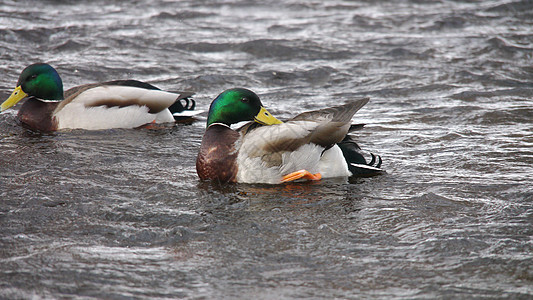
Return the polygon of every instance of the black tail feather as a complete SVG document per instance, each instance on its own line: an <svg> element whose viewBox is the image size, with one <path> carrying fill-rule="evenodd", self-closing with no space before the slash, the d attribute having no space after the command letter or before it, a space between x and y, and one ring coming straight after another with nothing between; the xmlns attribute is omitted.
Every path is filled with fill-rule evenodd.
<svg viewBox="0 0 533 300"><path fill-rule="evenodd" d="M169 109L172 114L182 112L186 110L194 110L196 106L194 99L186 97L187 98L178 98L175 103L170 106ZM184 103L181 102L183 101Z"/></svg>
<svg viewBox="0 0 533 300"><path fill-rule="evenodd" d="M385 173L385 171L381 169L382 161L381 157L372 153L367 152L372 156L369 163L365 158L365 153L351 138L347 136L343 141L338 144L348 164L348 167L353 176L362 177L374 176Z"/></svg>
<svg viewBox="0 0 533 300"><path fill-rule="evenodd" d="M380 168L381 168L382 162L382 160L380 156L378 156L378 162L375 166L375 167Z"/></svg>
<svg viewBox="0 0 533 300"><path fill-rule="evenodd" d="M373 153L369 153L371 154L371 161L367 164L371 165L374 165L376 157Z"/></svg>
<svg viewBox="0 0 533 300"><path fill-rule="evenodd" d="M367 124L351 124L349 129L348 132L352 132L354 131L363 129L363 127Z"/></svg>

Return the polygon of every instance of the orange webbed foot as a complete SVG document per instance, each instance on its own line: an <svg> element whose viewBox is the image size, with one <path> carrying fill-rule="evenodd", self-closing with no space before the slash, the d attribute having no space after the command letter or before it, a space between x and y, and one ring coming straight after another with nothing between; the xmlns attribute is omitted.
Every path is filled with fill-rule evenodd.
<svg viewBox="0 0 533 300"><path fill-rule="evenodd" d="M287 182L296 180L301 179L316 180L320 180L322 177L320 173L313 174L306 170L298 170L300 171L293 172L286 175L282 177L282 182Z"/></svg>

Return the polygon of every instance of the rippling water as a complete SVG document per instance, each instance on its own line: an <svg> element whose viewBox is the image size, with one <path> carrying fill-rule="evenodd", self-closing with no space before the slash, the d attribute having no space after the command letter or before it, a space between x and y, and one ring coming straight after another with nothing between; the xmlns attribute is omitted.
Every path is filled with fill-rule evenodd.
<svg viewBox="0 0 533 300"><path fill-rule="evenodd" d="M5 1L0 4L0 95L3 100L10 94L22 69L32 62L47 61L58 69L67 88L84 83L124 78L142 79L167 90L194 90L199 107L206 109L213 98L227 87L242 86L258 92L271 112L282 118L367 95L372 101L355 116L354 121L368 124L357 138L363 148L382 155L387 174L379 177L274 186L237 184L223 187L198 181L193 164L205 125L205 115L192 125L179 125L157 130L66 131L44 136L27 130L16 124L16 108L0 115L0 298L68 298L77 296L113 299L153 297L166 298L532 298L533 294L533 100L533 3L529 1L299 1L168 1L92 1L85 3L66 1Z"/></svg>

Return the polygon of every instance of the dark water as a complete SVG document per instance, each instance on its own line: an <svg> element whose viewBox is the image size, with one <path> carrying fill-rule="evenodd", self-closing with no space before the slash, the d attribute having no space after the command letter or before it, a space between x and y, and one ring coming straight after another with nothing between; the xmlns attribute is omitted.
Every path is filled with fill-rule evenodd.
<svg viewBox="0 0 533 300"><path fill-rule="evenodd" d="M67 88L84 83L124 78L144 80L168 90L193 90L200 107L206 109L213 98L224 89L241 85L257 91L270 111L283 119L301 111L333 105L355 97L370 96L371 102L357 114L354 121L369 124L357 136L362 147L382 155L387 175L363 179L336 179L278 186L237 184L223 187L198 181L193 164L204 128L205 116L192 125L179 125L161 129L87 131L77 130L41 136L17 125L14 109L0 115L0 298L205 298L209 299L350 298L499 298L530 299L533 295L533 1L301 1L176 1L88 1L5 1L0 4L0 97L5 100L14 87L19 73L27 64L46 60L58 69Z"/></svg>

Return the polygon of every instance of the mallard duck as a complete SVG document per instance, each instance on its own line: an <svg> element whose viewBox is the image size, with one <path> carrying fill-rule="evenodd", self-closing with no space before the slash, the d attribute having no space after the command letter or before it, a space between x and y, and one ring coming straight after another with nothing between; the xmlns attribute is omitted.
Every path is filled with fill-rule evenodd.
<svg viewBox="0 0 533 300"><path fill-rule="evenodd" d="M94 130L116 128L133 128L152 123L174 122L175 118L172 114L194 109L194 100L190 99L191 94L177 94L163 91L150 84L134 80L119 80L78 86L63 92L62 80L56 70L47 63L36 63L25 68L19 77L17 86L9 98L1 104L0 111L4 111L13 106L23 99L28 98L19 110L18 117L23 124L33 129L46 132L70 128L76 128Z"/></svg>
<svg viewBox="0 0 533 300"><path fill-rule="evenodd" d="M351 117L370 100L367 98L356 100L343 105L314 111L305 112L283 123L269 113L263 106L258 96L252 91L242 88L235 88L224 91L213 100L208 113L207 126L196 161L196 168L200 179L225 182L262 183L276 184L300 179L315 180L332 177L346 177L354 175L364 175L368 176L382 173L381 158L372 154L372 161L367 163L359 147L348 136L350 129L356 130L362 125L351 126ZM244 121L251 121L236 130L231 129L231 125Z"/></svg>

